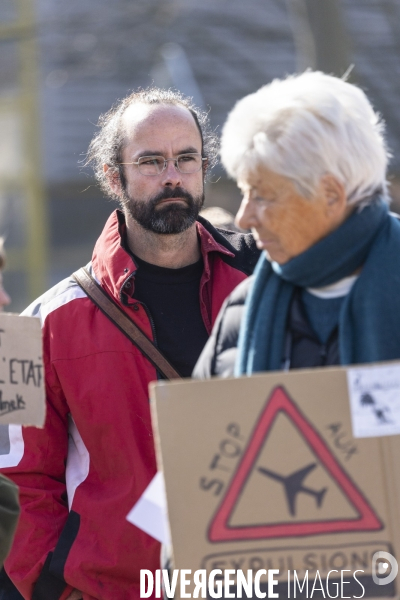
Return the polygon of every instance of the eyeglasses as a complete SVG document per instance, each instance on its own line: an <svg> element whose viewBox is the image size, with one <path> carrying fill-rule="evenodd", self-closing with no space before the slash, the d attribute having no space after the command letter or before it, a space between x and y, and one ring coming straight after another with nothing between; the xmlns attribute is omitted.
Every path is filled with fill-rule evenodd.
<svg viewBox="0 0 400 600"><path fill-rule="evenodd" d="M156 176L161 174L166 169L168 161L173 161L176 169L183 174L191 174L200 171L203 165L203 162L207 160L198 153L189 153L187 154L181 154L174 158L170 158L166 159L162 156L144 156L139 158L137 162L118 163L122 165L137 165L140 173L146 176Z"/></svg>

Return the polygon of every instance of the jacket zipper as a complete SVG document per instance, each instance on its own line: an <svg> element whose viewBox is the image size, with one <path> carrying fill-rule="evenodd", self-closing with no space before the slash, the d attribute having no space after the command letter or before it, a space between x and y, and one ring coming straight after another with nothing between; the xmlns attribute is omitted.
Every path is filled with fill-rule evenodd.
<svg viewBox="0 0 400 600"><path fill-rule="evenodd" d="M148 308L143 302L137 301L136 302L141 305L142 305L145 311L150 323L153 336L153 343L158 347L157 337L156 334L154 321L152 316Z"/></svg>
<svg viewBox="0 0 400 600"><path fill-rule="evenodd" d="M324 344L320 346L320 352L321 366L325 366L327 361L327 344Z"/></svg>
<svg viewBox="0 0 400 600"><path fill-rule="evenodd" d="M153 342L156 347L158 347L157 337L156 334L154 321L152 316L148 308L143 302L137 301L138 304L142 305L145 311L150 323L153 336ZM157 380L161 380L165 379L161 375L158 369L156 367Z"/></svg>
<svg viewBox="0 0 400 600"><path fill-rule="evenodd" d="M328 351L336 335L338 335L338 325L336 325L329 336L328 339L325 344L322 344L320 348L320 356L322 361L321 366L326 366L326 365L328 361Z"/></svg>
<svg viewBox="0 0 400 600"><path fill-rule="evenodd" d="M145 304L137 300L135 300L136 303L142 305L145 311L150 323L153 336L153 343L158 347L157 337L156 334L154 321L149 310ZM134 280L135 272L134 272L126 279L121 287L120 296L120 300L121 304L125 304L122 297L123 292L122 291L128 281L132 279Z"/></svg>

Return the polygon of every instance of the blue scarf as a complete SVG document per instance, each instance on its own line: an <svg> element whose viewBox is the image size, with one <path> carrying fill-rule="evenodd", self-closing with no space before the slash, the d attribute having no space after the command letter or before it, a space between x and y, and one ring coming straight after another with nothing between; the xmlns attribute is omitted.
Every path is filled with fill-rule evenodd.
<svg viewBox="0 0 400 600"><path fill-rule="evenodd" d="M355 211L340 227L307 250L283 265L271 264L263 252L254 272L254 282L246 300L244 317L241 326L238 343L238 355L235 370L236 375L281 369L286 326L290 304L295 287L322 287L333 283L353 273L357 268L362 267L360 275L343 303L339 319L339 342L341 365L400 359L400 222L395 218L390 216L386 204L378 198L360 211Z"/></svg>

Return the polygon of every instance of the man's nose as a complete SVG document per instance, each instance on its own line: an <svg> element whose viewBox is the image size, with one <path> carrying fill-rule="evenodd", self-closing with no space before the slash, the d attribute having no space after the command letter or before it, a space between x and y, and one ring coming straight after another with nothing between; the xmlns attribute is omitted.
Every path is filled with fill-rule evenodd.
<svg viewBox="0 0 400 600"><path fill-rule="evenodd" d="M253 202L246 194L243 198L235 219L236 225L242 229L250 229L255 226L256 222L256 217L254 209Z"/></svg>
<svg viewBox="0 0 400 600"><path fill-rule="evenodd" d="M182 175L178 169L176 165L176 161L172 160L168 160L166 164L165 170L163 172L161 176L163 185L167 185L176 187L181 185L182 179Z"/></svg>

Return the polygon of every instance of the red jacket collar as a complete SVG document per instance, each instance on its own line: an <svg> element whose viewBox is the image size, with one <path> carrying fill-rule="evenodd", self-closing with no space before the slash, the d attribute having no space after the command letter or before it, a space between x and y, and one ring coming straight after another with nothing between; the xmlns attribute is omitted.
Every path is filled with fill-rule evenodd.
<svg viewBox="0 0 400 600"><path fill-rule="evenodd" d="M106 290L117 300L121 300L121 293L124 286L127 282L134 274L137 268L129 253L123 248L121 237L126 226L122 211L116 210L110 215L100 236L96 243L93 254L92 261L95 276ZM211 252L218 252L233 257L233 253L223 246L215 241L210 232L205 229L201 223L196 222L198 236L200 243L200 248L204 263L204 274L209 276L210 268L209 256Z"/></svg>

